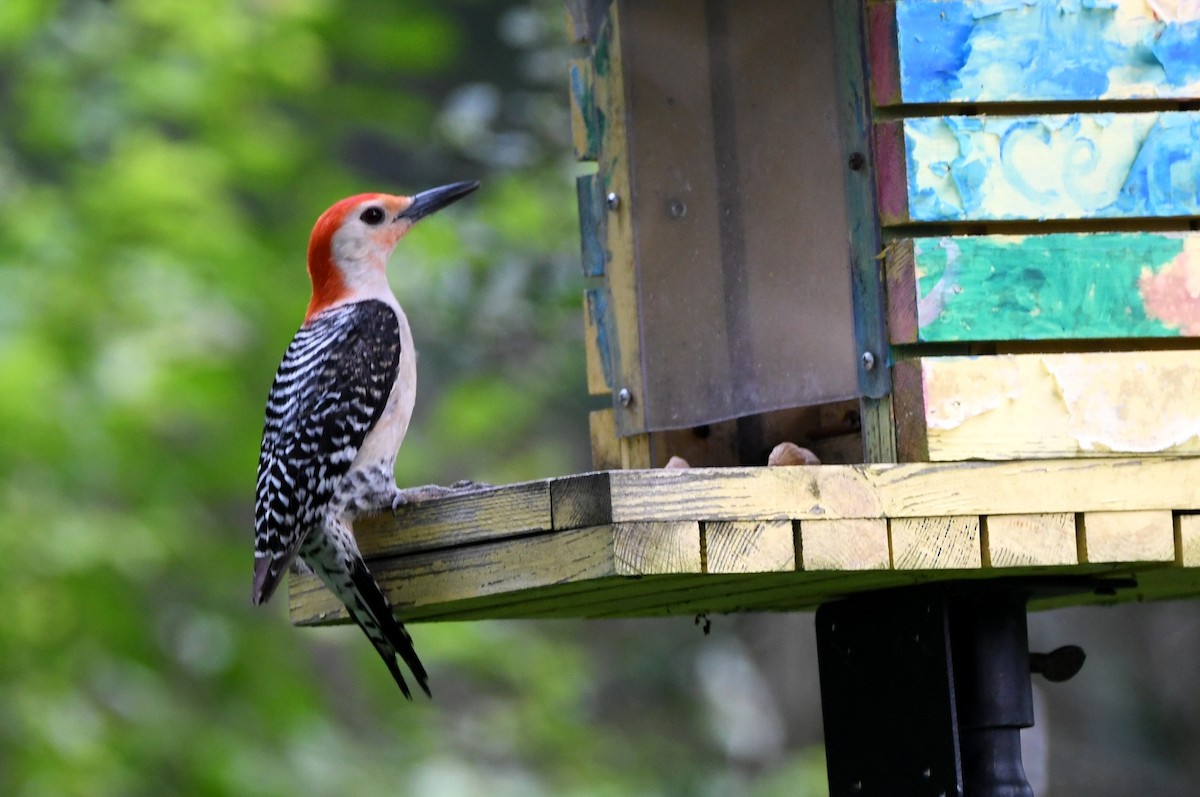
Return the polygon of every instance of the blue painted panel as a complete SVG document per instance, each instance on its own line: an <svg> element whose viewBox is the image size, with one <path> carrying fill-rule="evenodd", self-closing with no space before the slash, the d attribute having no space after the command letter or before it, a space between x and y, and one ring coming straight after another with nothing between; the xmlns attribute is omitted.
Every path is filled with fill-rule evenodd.
<svg viewBox="0 0 1200 797"><path fill-rule="evenodd" d="M1148 3L1143 0L895 0L901 99L906 103L984 102L1150 98L1200 97L1200 6L1194 3Z"/></svg>
<svg viewBox="0 0 1200 797"><path fill-rule="evenodd" d="M1084 114L1013 117L988 116L915 118L903 120L907 181L907 219L917 221L1022 220L1194 216L1200 213L1200 112L1169 113Z"/></svg>

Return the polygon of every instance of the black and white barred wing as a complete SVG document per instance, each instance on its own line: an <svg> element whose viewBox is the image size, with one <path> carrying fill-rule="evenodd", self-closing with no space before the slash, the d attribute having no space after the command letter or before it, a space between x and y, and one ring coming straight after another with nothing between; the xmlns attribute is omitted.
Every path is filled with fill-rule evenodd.
<svg viewBox="0 0 1200 797"><path fill-rule="evenodd" d="M298 331L285 354L268 397L257 479L255 517L255 569L252 598L255 605L267 601L310 530L319 519L366 437L383 412L397 375L401 349L399 325L394 310L382 302L372 300L337 307L319 314Z"/></svg>

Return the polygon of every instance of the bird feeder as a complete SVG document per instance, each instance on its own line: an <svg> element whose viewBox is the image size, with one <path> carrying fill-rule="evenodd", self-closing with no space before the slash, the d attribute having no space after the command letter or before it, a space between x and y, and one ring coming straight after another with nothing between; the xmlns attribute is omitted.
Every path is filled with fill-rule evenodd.
<svg viewBox="0 0 1200 797"><path fill-rule="evenodd" d="M1024 609L1200 596L1200 113L1200 13L1193 3L1144 0L1068 3L1057 0L566 0L572 33L584 54L569 68L575 151L597 168L578 182L589 391L604 405L590 419L596 470L417 504L355 526L369 564L407 621L504 617L600 617L816 609L831 794L1030 794L1020 768L1019 729L1033 723L1029 669L1060 679L1079 667L1077 650L1029 656ZM292 578L292 617L299 625L346 621L344 611L314 578ZM815 450L823 465L764 468L768 451L785 441ZM694 467L663 469L673 455Z"/></svg>

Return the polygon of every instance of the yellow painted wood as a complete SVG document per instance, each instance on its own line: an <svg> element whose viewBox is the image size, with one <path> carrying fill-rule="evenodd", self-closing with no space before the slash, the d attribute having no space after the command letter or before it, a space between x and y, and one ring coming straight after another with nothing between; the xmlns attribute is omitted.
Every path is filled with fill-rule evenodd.
<svg viewBox="0 0 1200 797"><path fill-rule="evenodd" d="M702 525L706 552L706 571L710 573L734 573L783 572L795 570L797 561L792 521L779 521L723 521L707 522Z"/></svg>
<svg viewBox="0 0 1200 797"><path fill-rule="evenodd" d="M496 595L549 585L618 575L612 527L603 526L426 552L391 560L369 560L368 565L401 615L407 606L443 603ZM289 578L292 616L318 622L346 619L344 609L333 595L324 588L315 576L291 574Z"/></svg>
<svg viewBox="0 0 1200 797"><path fill-rule="evenodd" d="M1035 575L1138 575L1137 587L1111 595L1075 594L1041 602L1050 605L1200 596L1200 458L1161 458L1024 462L625 471L582 475L446 498L413 507L412 517L376 518L359 523L358 538L369 565L406 620L530 617L644 616L719 611L803 609L851 593L940 579ZM309 575L290 578L293 621L306 625L345 621L342 607ZM522 503L548 487L552 530L519 530L536 524ZM1081 512L1081 556L1070 561L1072 521ZM502 511L497 503L503 495L523 497ZM468 514L469 502L491 503L491 509ZM617 517L617 522L591 523L596 516Z"/></svg>
<svg viewBox="0 0 1200 797"><path fill-rule="evenodd" d="M891 565L887 520L880 518L828 520L807 520L799 521L800 552L803 571L852 571L888 569Z"/></svg>
<svg viewBox="0 0 1200 797"><path fill-rule="evenodd" d="M615 471L553 479L551 493L555 529L624 521L696 519L714 520L875 518L1129 510L1170 508L1200 510L1200 457L1155 457L1138 459L1074 459L1038 461L806 466L783 468L695 468L681 470Z"/></svg>
<svg viewBox="0 0 1200 797"><path fill-rule="evenodd" d="M1108 512L1091 512L1083 514L1081 521L1081 560L1091 563L1122 562L1171 562L1175 560L1175 539L1173 518L1169 510Z"/></svg>
<svg viewBox="0 0 1200 797"><path fill-rule="evenodd" d="M356 537L370 540L372 555L385 556L460 545L549 530L552 526L549 479L530 482L481 489L399 507L394 516L390 513L362 517L355 522Z"/></svg>
<svg viewBox="0 0 1200 797"><path fill-rule="evenodd" d="M672 521L668 522L641 522L612 524L614 566L616 574L630 576L660 574L699 573L703 571L702 563L700 529L698 521Z"/></svg>
<svg viewBox="0 0 1200 797"><path fill-rule="evenodd" d="M1025 566L1047 566L1076 564L1079 560L1075 517L1073 513L986 515L982 520L984 566L1001 568Z"/></svg>
<svg viewBox="0 0 1200 797"><path fill-rule="evenodd" d="M652 467L653 463L651 448L651 437L647 432L620 437L619 441L621 456L621 468L626 469L644 469Z"/></svg>
<svg viewBox="0 0 1200 797"><path fill-rule="evenodd" d="M574 154L577 160L594 160L596 156L594 132L596 126L593 88L592 65L590 59L570 59L568 66L570 77L569 108Z"/></svg>
<svg viewBox="0 0 1200 797"><path fill-rule="evenodd" d="M610 407L605 409L589 412L589 427L593 467L598 470L621 468L621 447L616 431L613 411Z"/></svg>
<svg viewBox="0 0 1200 797"><path fill-rule="evenodd" d="M629 133L626 106L625 69L621 41L619 3L611 3L596 42L593 63L593 86L597 112L603 117L598 154L598 174L603 195L614 194L618 204L607 212L604 245L607 256L605 272L611 300L611 320L615 328L615 345L610 352L613 359L615 388L629 390L633 398L629 407L620 409L615 417L618 430L626 434L645 431L641 411L644 399L640 331L638 316L638 289L634 250L634 233L631 215L631 164L629 154ZM623 467L649 467L648 444L645 457L631 455Z"/></svg>
<svg viewBox="0 0 1200 797"><path fill-rule="evenodd" d="M964 516L921 517L892 519L889 523L893 562L895 569L949 569L978 568L982 566L979 516Z"/></svg>
<svg viewBox="0 0 1200 797"><path fill-rule="evenodd" d="M1179 515L1175 517L1176 525L1176 547L1179 564L1184 567L1200 567L1200 515Z"/></svg>
<svg viewBox="0 0 1200 797"><path fill-rule="evenodd" d="M1200 454L1200 358L1200 350L1174 350L922 358L895 365L897 400L906 410L898 415L900 447L906 458L934 461L1102 456L1138 454Z"/></svg>

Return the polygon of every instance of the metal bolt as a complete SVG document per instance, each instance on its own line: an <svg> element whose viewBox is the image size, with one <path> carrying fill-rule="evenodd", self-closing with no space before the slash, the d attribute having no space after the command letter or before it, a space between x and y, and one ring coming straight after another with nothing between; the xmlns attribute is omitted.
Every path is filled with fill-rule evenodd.
<svg viewBox="0 0 1200 797"><path fill-rule="evenodd" d="M850 169L854 171L860 171L865 165L865 157L863 153L859 152L855 152L850 155L848 164Z"/></svg>
<svg viewBox="0 0 1200 797"><path fill-rule="evenodd" d="M606 195L606 204L609 210L617 210L620 204L620 197L615 192L611 192Z"/></svg>
<svg viewBox="0 0 1200 797"><path fill-rule="evenodd" d="M629 407L633 400L631 392L627 388L623 388L618 391L617 397L618 401L622 407Z"/></svg>
<svg viewBox="0 0 1200 797"><path fill-rule="evenodd" d="M687 206L682 200L674 199L668 203L668 213L674 218L683 218L687 212Z"/></svg>
<svg viewBox="0 0 1200 797"><path fill-rule="evenodd" d="M861 364L863 369L867 371L873 370L876 364L876 359L873 353L868 351L861 354Z"/></svg>

